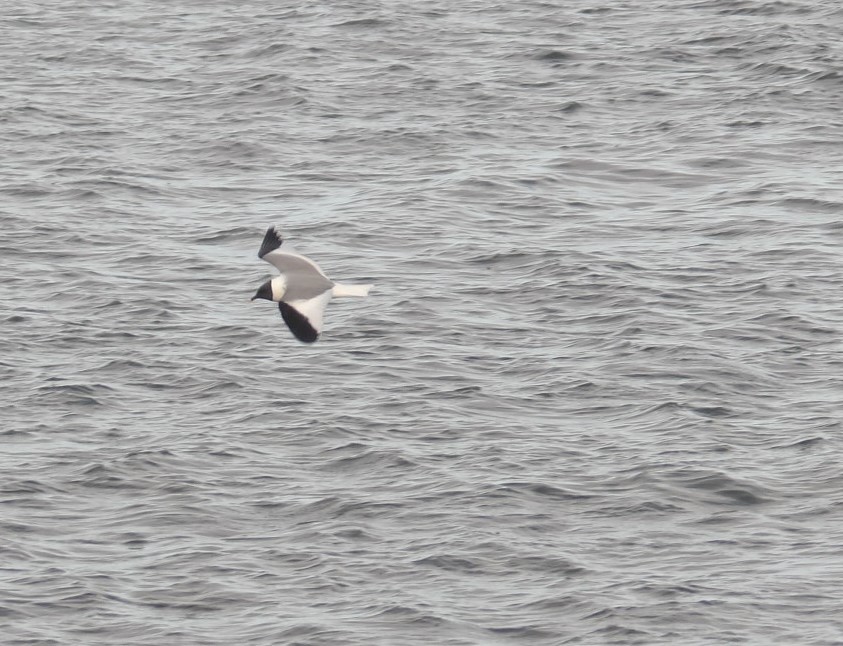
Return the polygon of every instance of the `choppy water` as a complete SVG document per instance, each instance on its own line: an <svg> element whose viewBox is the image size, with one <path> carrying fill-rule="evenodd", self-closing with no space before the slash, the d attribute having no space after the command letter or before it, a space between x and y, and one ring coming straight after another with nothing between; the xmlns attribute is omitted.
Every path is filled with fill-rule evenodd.
<svg viewBox="0 0 843 646"><path fill-rule="evenodd" d="M1 30L0 371L4 422L0 434L0 633L9 645L282 645L843 644L843 477L841 473L843 214L843 12L834 1L712 0L665 2L339 2L60 0L4 5ZM377 283L369 300L331 303L322 340L313 347L295 342L270 304L247 301L271 268L254 257L266 225L276 222L336 279Z"/></svg>

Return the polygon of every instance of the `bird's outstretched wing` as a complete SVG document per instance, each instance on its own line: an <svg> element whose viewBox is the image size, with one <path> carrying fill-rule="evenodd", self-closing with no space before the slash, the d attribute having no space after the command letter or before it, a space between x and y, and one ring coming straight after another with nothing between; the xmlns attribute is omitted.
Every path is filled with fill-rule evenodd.
<svg viewBox="0 0 843 646"><path fill-rule="evenodd" d="M324 277L325 275L318 265L308 258L296 252L290 245L285 243L280 230L276 225L267 230L258 253L258 257L270 263L282 272L301 271L308 273L315 272Z"/></svg>
<svg viewBox="0 0 843 646"><path fill-rule="evenodd" d="M296 338L305 343L312 343L317 340L322 328L324 310L331 297L331 292L327 291L313 298L296 300L289 302L279 301L279 308L282 318Z"/></svg>

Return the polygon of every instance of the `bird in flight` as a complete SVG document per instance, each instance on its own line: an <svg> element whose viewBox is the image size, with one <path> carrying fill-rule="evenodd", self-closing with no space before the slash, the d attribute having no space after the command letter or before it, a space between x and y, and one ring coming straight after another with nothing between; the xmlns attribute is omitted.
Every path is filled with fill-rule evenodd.
<svg viewBox="0 0 843 646"><path fill-rule="evenodd" d="M332 297L366 297L372 285L352 285L332 282L312 260L294 251L284 240L278 227L273 226L267 230L257 256L277 268L281 274L262 284L251 300L262 299L277 302L283 320L297 339L306 343L315 343L321 332L325 307Z"/></svg>

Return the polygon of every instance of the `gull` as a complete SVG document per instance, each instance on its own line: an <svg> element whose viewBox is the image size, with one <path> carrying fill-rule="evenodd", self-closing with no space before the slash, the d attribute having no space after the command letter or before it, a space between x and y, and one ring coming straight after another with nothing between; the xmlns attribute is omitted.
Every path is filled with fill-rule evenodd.
<svg viewBox="0 0 843 646"><path fill-rule="evenodd" d="M289 244L285 244L279 228L274 226L267 230L257 256L270 263L280 271L280 275L262 284L251 300L262 299L277 302L283 320L297 339L306 343L315 343L321 332L325 307L332 297L366 297L372 285L353 285L336 283L329 279L315 262L293 250Z"/></svg>

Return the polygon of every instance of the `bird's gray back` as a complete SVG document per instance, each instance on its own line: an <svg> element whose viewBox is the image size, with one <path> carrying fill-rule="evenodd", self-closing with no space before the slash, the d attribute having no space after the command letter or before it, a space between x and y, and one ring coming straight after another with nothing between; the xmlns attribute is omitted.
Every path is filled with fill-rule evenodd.
<svg viewBox="0 0 843 646"><path fill-rule="evenodd" d="M332 288L334 283L321 273L313 263L302 257L290 254L280 254L274 251L272 262L284 275L286 279L286 290L283 300L290 301L302 299L304 300L312 298Z"/></svg>

